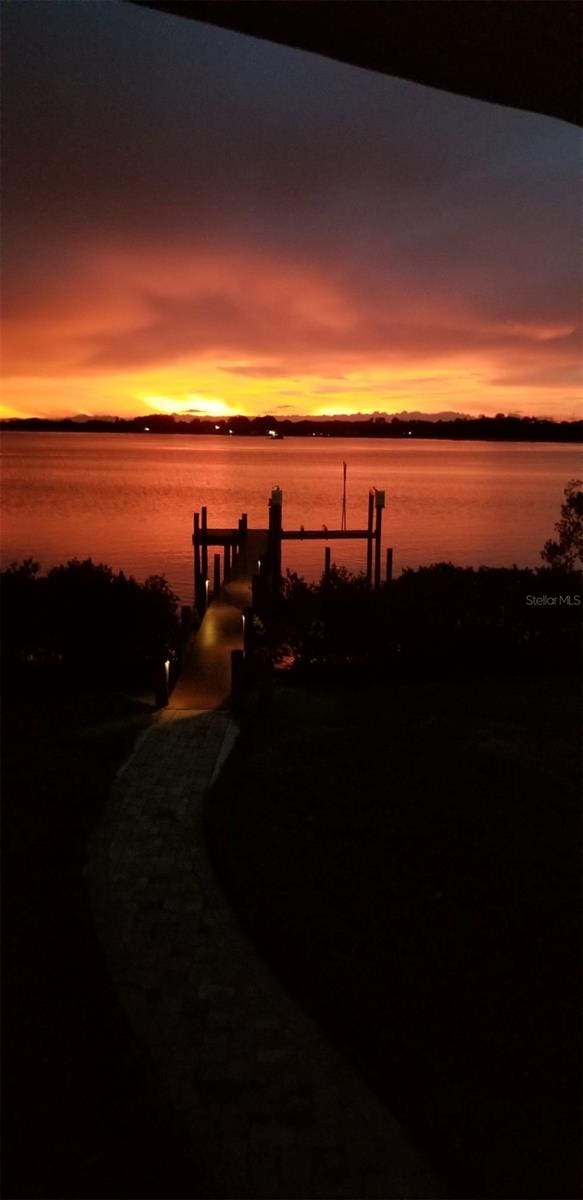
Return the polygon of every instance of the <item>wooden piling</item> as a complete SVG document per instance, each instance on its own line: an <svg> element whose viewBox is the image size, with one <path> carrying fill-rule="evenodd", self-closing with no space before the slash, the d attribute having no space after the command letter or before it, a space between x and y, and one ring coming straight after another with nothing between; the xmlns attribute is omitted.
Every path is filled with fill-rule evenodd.
<svg viewBox="0 0 583 1200"><path fill-rule="evenodd" d="M325 583L328 583L330 579L331 563L331 548L328 546L325 547L324 570L324 579Z"/></svg>
<svg viewBox="0 0 583 1200"><path fill-rule="evenodd" d="M229 543L225 543L223 549L223 575L225 584L229 580L231 571L230 554L230 550Z"/></svg>
<svg viewBox="0 0 583 1200"><path fill-rule="evenodd" d="M238 540L234 550L234 557L238 560L240 556L246 565L247 547L247 542L248 522L247 513L242 513L238 522Z"/></svg>
<svg viewBox="0 0 583 1200"><path fill-rule="evenodd" d="M374 588L379 589L381 580L381 549L382 527L382 516L385 500L385 492L376 490L374 497L376 517L374 538L375 544L374 567Z"/></svg>
<svg viewBox="0 0 583 1200"><path fill-rule="evenodd" d="M392 581L393 569L393 548L387 548L386 553L386 581L389 585Z"/></svg>
<svg viewBox="0 0 583 1200"><path fill-rule="evenodd" d="M213 557L213 597L216 598L220 592L221 580L220 565L221 561L221 557L219 553L215 553Z"/></svg>
<svg viewBox="0 0 583 1200"><path fill-rule="evenodd" d="M269 554L272 578L272 584L274 591L279 591L281 583L281 551L282 529L282 490L278 487L274 487L269 503Z"/></svg>
<svg viewBox="0 0 583 1200"><path fill-rule="evenodd" d="M206 539L203 539L201 549L201 572L204 579L208 578L208 548ZM201 530L205 535L207 531L207 507L202 505L201 512Z"/></svg>
<svg viewBox="0 0 583 1200"><path fill-rule="evenodd" d="M193 534L192 539L194 550L194 584L193 588L194 596L193 598L194 606L198 608L200 600L201 578L200 539L199 541L200 523L200 515L195 511L193 519Z"/></svg>
<svg viewBox="0 0 583 1200"><path fill-rule="evenodd" d="M373 526L374 504L374 493L371 488L369 492L368 503L367 540L366 575L368 586L372 586L372 572L373 550Z"/></svg>

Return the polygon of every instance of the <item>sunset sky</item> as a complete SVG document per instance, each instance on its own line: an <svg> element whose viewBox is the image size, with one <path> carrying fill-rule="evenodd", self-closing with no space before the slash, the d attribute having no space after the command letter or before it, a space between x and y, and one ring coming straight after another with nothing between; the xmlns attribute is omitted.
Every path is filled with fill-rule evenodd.
<svg viewBox="0 0 583 1200"><path fill-rule="evenodd" d="M413 410L494 414L499 411L563 418L580 416L580 132L560 121L461 98L157 12L117 3L30 3L4 6L3 225L3 415L138 414L148 412L309 414Z"/></svg>

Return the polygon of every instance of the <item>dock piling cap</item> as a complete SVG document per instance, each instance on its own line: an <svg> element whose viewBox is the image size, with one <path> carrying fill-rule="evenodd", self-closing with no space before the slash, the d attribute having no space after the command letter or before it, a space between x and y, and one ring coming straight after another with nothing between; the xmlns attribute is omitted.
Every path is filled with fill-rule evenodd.
<svg viewBox="0 0 583 1200"><path fill-rule="evenodd" d="M385 491L375 489L375 507L383 509L385 506Z"/></svg>
<svg viewBox="0 0 583 1200"><path fill-rule="evenodd" d="M272 489L271 498L271 505L281 507L282 505L283 494L281 488L276 486Z"/></svg>

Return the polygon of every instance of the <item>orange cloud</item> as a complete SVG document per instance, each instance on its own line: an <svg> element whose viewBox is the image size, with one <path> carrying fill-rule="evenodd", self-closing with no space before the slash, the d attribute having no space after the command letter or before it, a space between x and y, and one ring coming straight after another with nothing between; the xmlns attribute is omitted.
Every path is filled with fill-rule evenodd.
<svg viewBox="0 0 583 1200"><path fill-rule="evenodd" d="M322 397L326 396L326 411L368 411L413 405L430 411L458 403L462 411L498 409L511 388L529 408L528 387L544 392L545 412L576 403L577 340L568 324L481 319L446 292L423 293L395 275L383 295L372 302L365 289L320 265L233 248L175 254L157 248L135 256L126 250L94 247L72 275L49 279L31 314L23 307L8 315L4 332L5 398L13 410L51 409L59 395L61 411L75 410L138 412L145 406L178 412L200 410L257 412L275 406L293 385L298 411L322 412Z"/></svg>

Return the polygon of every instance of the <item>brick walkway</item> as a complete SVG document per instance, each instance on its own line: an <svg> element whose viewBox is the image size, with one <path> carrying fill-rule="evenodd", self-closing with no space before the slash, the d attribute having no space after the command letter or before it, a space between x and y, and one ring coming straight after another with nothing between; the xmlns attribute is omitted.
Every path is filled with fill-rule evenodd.
<svg viewBox="0 0 583 1200"><path fill-rule="evenodd" d="M433 1198L443 1195L402 1130L279 985L243 934L216 881L207 856L203 830L202 796L235 740L237 728L224 712L164 711L138 743L133 755L119 774L102 823L92 842L89 881L97 928L104 945L117 991L135 1032L154 1064L159 1092L205 1165L204 1197L332 1198L401 1197Z"/></svg>

